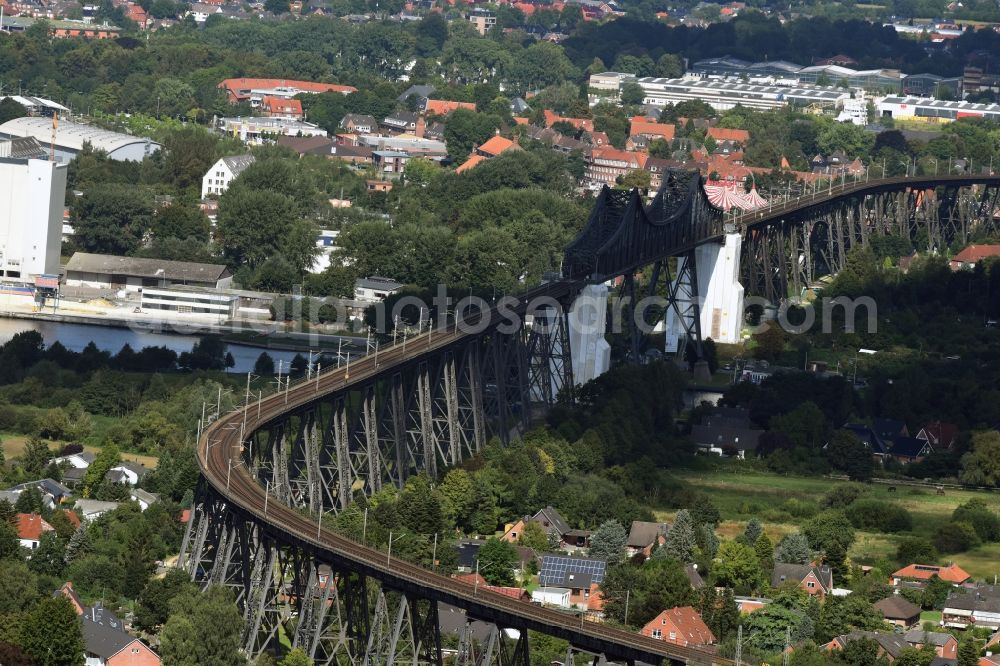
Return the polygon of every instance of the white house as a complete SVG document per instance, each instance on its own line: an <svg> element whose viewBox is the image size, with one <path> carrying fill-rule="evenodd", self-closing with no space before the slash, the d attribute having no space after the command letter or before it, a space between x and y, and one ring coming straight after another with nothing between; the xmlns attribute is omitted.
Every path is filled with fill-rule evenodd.
<svg viewBox="0 0 1000 666"><path fill-rule="evenodd" d="M87 452L81 452L53 458L50 462L60 466L65 464L74 469L87 469L92 464L95 459L95 454Z"/></svg>
<svg viewBox="0 0 1000 666"><path fill-rule="evenodd" d="M85 521L90 521L95 519L106 513L117 509L121 504L117 502L103 501L88 499L80 499L75 502L75 507L81 514Z"/></svg>
<svg viewBox="0 0 1000 666"><path fill-rule="evenodd" d="M145 511L151 505L159 500L159 498L156 494L137 488L135 488L130 491L130 498L139 504L141 511Z"/></svg>
<svg viewBox="0 0 1000 666"><path fill-rule="evenodd" d="M548 606L554 606L562 608L570 608L571 604L570 599L571 592L568 588L550 587L542 587L531 592L531 601L537 603Z"/></svg>
<svg viewBox="0 0 1000 666"><path fill-rule="evenodd" d="M204 200L210 195L220 195L225 192L231 182L244 170L255 162L255 158L251 154L244 155L223 157L212 166L203 178L201 195Z"/></svg>
<svg viewBox="0 0 1000 666"><path fill-rule="evenodd" d="M135 486L144 477L148 470L142 464L135 462L125 461L115 465L106 473L105 478L114 483L122 483L131 486Z"/></svg>
<svg viewBox="0 0 1000 666"><path fill-rule="evenodd" d="M374 303L385 300L389 295L398 291L403 285L389 278L373 276L366 278L360 278L356 280L354 300Z"/></svg>

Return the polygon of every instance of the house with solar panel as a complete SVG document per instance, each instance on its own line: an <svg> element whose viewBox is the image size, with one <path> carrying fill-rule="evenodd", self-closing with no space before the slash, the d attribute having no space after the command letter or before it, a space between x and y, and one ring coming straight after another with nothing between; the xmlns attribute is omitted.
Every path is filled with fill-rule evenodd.
<svg viewBox="0 0 1000 666"><path fill-rule="evenodd" d="M562 555L544 555L542 559L539 575L539 593L542 598L537 599L533 593L533 600L538 600L544 603L554 594L566 599L564 607L588 610L591 597L599 594L599 587L605 576L607 565L606 561ZM562 593L567 590L568 596Z"/></svg>

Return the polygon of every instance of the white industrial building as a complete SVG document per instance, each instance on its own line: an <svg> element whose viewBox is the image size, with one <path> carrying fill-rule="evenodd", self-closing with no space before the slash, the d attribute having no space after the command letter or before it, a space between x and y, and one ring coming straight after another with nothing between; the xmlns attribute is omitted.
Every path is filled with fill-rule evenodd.
<svg viewBox="0 0 1000 666"><path fill-rule="evenodd" d="M67 286L109 290L138 292L144 287L167 289L180 285L213 289L228 289L232 284L232 274L225 265L146 258L96 254L75 252L65 267Z"/></svg>
<svg viewBox="0 0 1000 666"><path fill-rule="evenodd" d="M374 276L356 279L354 300L369 303L376 303L384 300L390 295L395 293L401 289L403 285L389 278Z"/></svg>
<svg viewBox="0 0 1000 666"><path fill-rule="evenodd" d="M277 117L238 117L234 118L221 118L216 121L216 127L222 132L238 138L247 143L262 144L268 141L273 141L280 136L295 136L300 137L327 136L327 132L315 124L303 121Z"/></svg>
<svg viewBox="0 0 1000 666"><path fill-rule="evenodd" d="M815 105L832 108L840 107L852 95L848 90L825 87L758 85L739 82L688 78L673 79L653 77L645 77L634 80L644 91L644 104L663 107L691 100L700 100L721 111L731 109L738 105L755 110L771 110L794 104L804 106Z"/></svg>
<svg viewBox="0 0 1000 666"><path fill-rule="evenodd" d="M964 101L947 101L930 98L893 96L889 96L880 100L877 105L880 117L903 118L915 118L931 122L947 122L966 117L973 118L1000 119L1000 105L975 103Z"/></svg>
<svg viewBox="0 0 1000 666"><path fill-rule="evenodd" d="M227 190L230 183L236 178L248 167L254 163L256 159L251 155L228 156L219 159L208 171L203 178L201 196L203 200L210 195L220 195Z"/></svg>
<svg viewBox="0 0 1000 666"><path fill-rule="evenodd" d="M33 284L36 278L43 275L58 275L62 233L62 221L67 179L67 165L29 157L15 157L17 151L11 151L11 146L25 142L7 141L0 144L0 168L0 278L9 283Z"/></svg>
<svg viewBox="0 0 1000 666"><path fill-rule="evenodd" d="M22 137L33 137L42 145L53 150L56 161L67 162L73 159L83 148L85 144L90 144L94 150L106 152L111 159L122 161L141 161L146 157L157 152L162 148L160 144L148 138L138 137L63 120L59 120L55 129L53 141L53 119L44 117L21 117L9 121L0 125L0 139L12 139Z"/></svg>

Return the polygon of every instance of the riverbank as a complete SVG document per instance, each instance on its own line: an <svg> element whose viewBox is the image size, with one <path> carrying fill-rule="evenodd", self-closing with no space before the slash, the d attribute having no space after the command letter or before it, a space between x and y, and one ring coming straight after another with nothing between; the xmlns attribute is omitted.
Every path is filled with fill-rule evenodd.
<svg viewBox="0 0 1000 666"><path fill-rule="evenodd" d="M364 347L364 339L352 334L291 331L282 323L258 320L225 320L214 316L171 312L167 316L157 317L146 311L136 312L120 307L73 302L63 302L56 308L38 309L32 298L9 295L4 296L0 318L15 319L50 323L124 329L140 334L193 336L220 335L225 342L259 349L292 352L352 350Z"/></svg>

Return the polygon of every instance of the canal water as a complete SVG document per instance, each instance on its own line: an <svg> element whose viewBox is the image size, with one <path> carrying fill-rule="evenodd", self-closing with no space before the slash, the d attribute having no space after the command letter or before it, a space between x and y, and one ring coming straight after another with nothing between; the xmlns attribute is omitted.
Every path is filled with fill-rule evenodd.
<svg viewBox="0 0 1000 666"><path fill-rule="evenodd" d="M189 351L198 339L197 335L186 335L178 333L156 333L101 326L19 319L0 318L0 344L5 343L19 332L31 330L38 331L42 336L46 346L58 341L69 350L81 352L92 340L99 349L115 354L127 343L137 352L143 347L154 346L166 347L178 353ZM231 372L244 373L252 370L259 355L264 349L252 346L229 343L228 349L236 363ZM286 368L295 355L295 351L266 350L277 364L282 359Z"/></svg>

